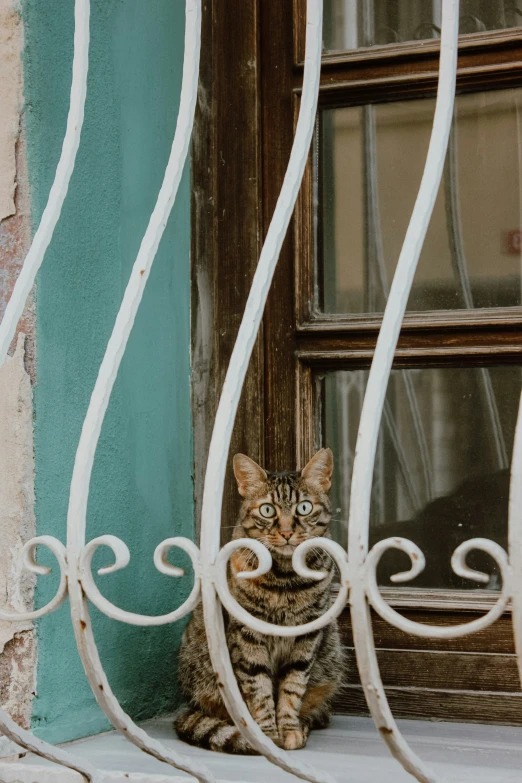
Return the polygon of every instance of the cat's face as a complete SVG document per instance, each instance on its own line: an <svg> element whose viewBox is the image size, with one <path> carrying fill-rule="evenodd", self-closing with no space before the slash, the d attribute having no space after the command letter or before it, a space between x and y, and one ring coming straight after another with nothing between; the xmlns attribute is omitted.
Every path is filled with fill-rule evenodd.
<svg viewBox="0 0 522 783"><path fill-rule="evenodd" d="M258 464L243 454L236 454L233 463L239 492L243 498L239 523L246 536L257 539L273 553L285 557L291 557L296 547L306 539L323 536L327 533L331 515L331 507L328 495L333 467L333 456L330 449L320 449L300 473L290 473L278 474L265 472Z"/></svg>

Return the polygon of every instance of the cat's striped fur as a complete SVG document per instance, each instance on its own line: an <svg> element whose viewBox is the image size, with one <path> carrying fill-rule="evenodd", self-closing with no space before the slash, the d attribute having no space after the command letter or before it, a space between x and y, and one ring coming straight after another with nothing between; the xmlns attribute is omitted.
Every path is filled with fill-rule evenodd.
<svg viewBox="0 0 522 783"><path fill-rule="evenodd" d="M331 603L333 564L329 557L317 548L308 557L308 566L329 572L321 582L302 579L293 571L291 559L295 546L309 538L327 536L331 510L328 493L333 465L331 450L322 448L300 473L269 474L243 454L234 456L234 469L243 502L233 538L253 537L264 543L272 553L273 567L269 573L253 580L237 580L236 572L256 568L257 561L250 551L240 550L231 558L228 583L232 594L253 615L274 624L295 625L306 623L323 614ZM296 749L305 746L310 729L325 727L329 721L332 702L341 685L343 656L336 621L317 632L293 638L269 637L253 631L225 613L226 636L232 663L242 694L253 717L264 732L283 748ZM230 720L218 689L207 646L202 608L198 605L183 636L179 662L180 684L188 705L177 717L175 726L180 738L192 744L217 751L248 754L253 752ZM276 515L265 519L269 505Z"/></svg>

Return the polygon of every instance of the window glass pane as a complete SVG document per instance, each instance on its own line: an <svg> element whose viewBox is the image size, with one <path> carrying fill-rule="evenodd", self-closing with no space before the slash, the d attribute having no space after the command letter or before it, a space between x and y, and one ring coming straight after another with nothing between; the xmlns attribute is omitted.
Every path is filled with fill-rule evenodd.
<svg viewBox="0 0 522 783"><path fill-rule="evenodd" d="M320 150L316 169L319 199L317 250L319 309L325 312L350 314L382 312L417 194L425 162L433 118L434 100L411 101L322 111L319 124ZM444 175L408 303L409 311L521 306L522 225L520 190L520 162L522 154L522 88L458 96Z"/></svg>
<svg viewBox="0 0 522 783"><path fill-rule="evenodd" d="M521 368L516 366L497 366L490 368L441 368L394 370L391 375L377 449L371 504L371 543L392 536L406 537L418 545L426 556L426 570L407 586L445 589L485 587L456 576L450 568L451 554L460 543L474 537L489 538L507 547L509 469L522 377ZM346 546L351 476L358 425L368 374L366 370L332 372L318 378L323 443L334 450L335 466L332 488L333 516L332 535ZM378 582L390 586L389 575L409 568L408 559L403 553L390 552L384 556ZM488 587L493 590L499 587L499 573L486 554L472 553L467 560L471 565L494 575Z"/></svg>
<svg viewBox="0 0 522 783"><path fill-rule="evenodd" d="M325 0L324 33L324 48L328 51L356 49L362 47L420 40L440 37L442 0ZM522 11L517 3L504 0L461 0L459 34L464 34L512 28L522 26Z"/></svg>

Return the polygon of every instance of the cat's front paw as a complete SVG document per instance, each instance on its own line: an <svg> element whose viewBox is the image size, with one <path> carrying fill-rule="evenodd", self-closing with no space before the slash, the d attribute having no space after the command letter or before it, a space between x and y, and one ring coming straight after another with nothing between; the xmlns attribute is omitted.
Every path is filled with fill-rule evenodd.
<svg viewBox="0 0 522 783"><path fill-rule="evenodd" d="M279 747L282 748L284 747L282 739L278 733L271 733L265 732L266 736L271 740Z"/></svg>
<svg viewBox="0 0 522 783"><path fill-rule="evenodd" d="M292 730L283 732L281 737L282 743L282 747L286 750L295 750L303 748L306 744L308 736L308 731L300 729L298 730Z"/></svg>

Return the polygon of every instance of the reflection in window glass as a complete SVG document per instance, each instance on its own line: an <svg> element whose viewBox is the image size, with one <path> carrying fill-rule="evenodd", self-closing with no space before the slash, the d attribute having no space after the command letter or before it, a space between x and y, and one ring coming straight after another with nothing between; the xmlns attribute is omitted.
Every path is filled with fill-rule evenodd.
<svg viewBox="0 0 522 783"><path fill-rule="evenodd" d="M422 177L433 119L434 101L430 99L322 111L320 120L319 189L320 196L318 245L319 305L324 312L349 314L382 312ZM522 89L513 89L458 96L444 175L408 303L409 311L442 310L520 306L521 302L522 228L520 189L520 162L522 154Z"/></svg>
<svg viewBox="0 0 522 783"><path fill-rule="evenodd" d="M407 586L446 589L485 587L459 578L450 569L451 554L460 543L473 537L486 537L506 547L509 480L509 469L522 377L521 367L496 366L491 368L441 368L394 370L391 375L379 438L373 481L371 509L371 543L392 536L406 537L418 545L426 555L426 570ZM350 484L358 425L368 374L366 370L331 372L319 380L323 443L334 450L335 466L332 488L333 518L332 534L341 544L346 545L350 494ZM410 568L405 554L390 552L384 556L379 575L379 583L390 586L389 575ZM489 589L499 588L499 573L485 554L473 553L467 558L471 566L493 574Z"/></svg>
<svg viewBox="0 0 522 783"><path fill-rule="evenodd" d="M362 47L429 39L440 38L442 0L325 0L324 31L324 48L328 51L356 49ZM466 34L512 28L522 26L522 11L519 3L502 0L461 0L459 33Z"/></svg>

